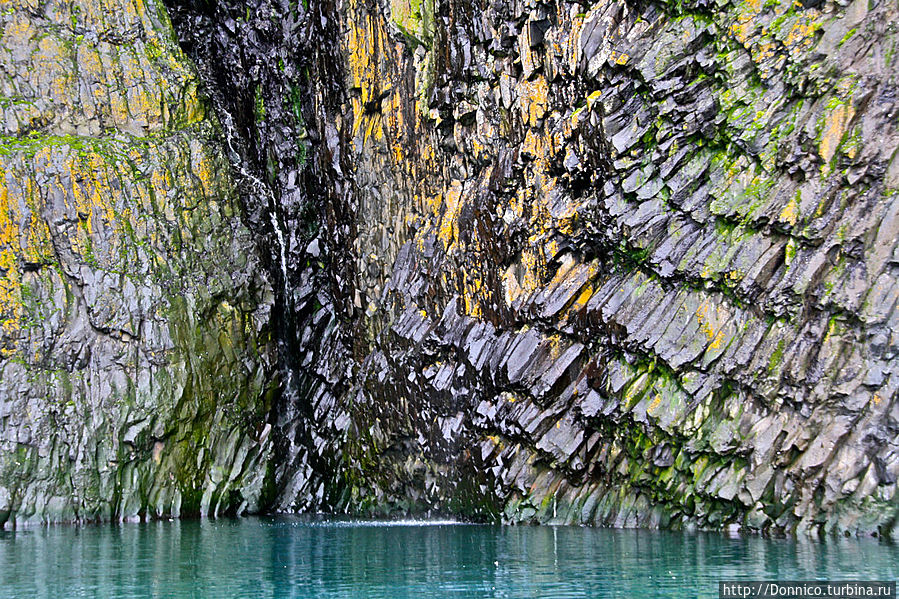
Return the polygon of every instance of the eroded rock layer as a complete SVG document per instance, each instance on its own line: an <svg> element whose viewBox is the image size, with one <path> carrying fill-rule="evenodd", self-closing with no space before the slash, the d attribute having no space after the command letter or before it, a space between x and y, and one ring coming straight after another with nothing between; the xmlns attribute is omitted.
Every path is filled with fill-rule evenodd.
<svg viewBox="0 0 899 599"><path fill-rule="evenodd" d="M140 0L54 1L8 0L0 3L0 388L0 524L118 519L259 509L272 442L266 420L276 382L270 339L272 292L248 228L241 221L239 200L217 130L197 92L197 77L178 47L165 12Z"/></svg>

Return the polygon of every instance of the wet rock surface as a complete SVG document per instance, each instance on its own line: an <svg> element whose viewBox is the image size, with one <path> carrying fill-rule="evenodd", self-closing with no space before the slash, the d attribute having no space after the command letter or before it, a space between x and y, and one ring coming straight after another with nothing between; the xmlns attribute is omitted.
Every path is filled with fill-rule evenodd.
<svg viewBox="0 0 899 599"><path fill-rule="evenodd" d="M0 139L0 524L10 526L53 521L83 521L226 513L260 509L272 441L267 417L277 384L271 338L273 293L249 229L241 222L239 195L233 183L220 132L197 91L198 76L177 45L166 13L151 2L39 2L5 1L0 12L0 111L3 130Z"/></svg>
<svg viewBox="0 0 899 599"><path fill-rule="evenodd" d="M896 522L897 418L894 334L897 179L896 4L888 2L820 3L531 2L527 3L393 2L212 4L172 5L184 47L196 47L210 29L251 76L238 90L246 100L261 84L265 111L283 104L290 86L252 65L280 44L283 61L307 69L298 81L310 161L302 166L319 221L314 239L291 245L287 276L321 309L309 315L293 297L301 376L310 383L282 409L277 433L295 445L288 459L305 466L281 469L277 509L313 507L366 513L444 511L505 520L616 525L890 533ZM243 137L281 157L264 118ZM293 20L296 30L272 32L272 25ZM268 177L277 196L284 184Z"/></svg>
<svg viewBox="0 0 899 599"><path fill-rule="evenodd" d="M203 115L193 76L170 45L136 71L152 74L107 84L107 99L50 100L20 91L38 69L19 67L8 92L2 108L15 151L3 152L4 169L23 173L5 197L39 197L40 210L8 201L3 289L3 389L17 390L1 418L23 418L22 400L59 419L45 395L66 387L28 379L37 340L53 363L135 392L101 411L106 419L129 403L152 405L159 422L239 441L210 443L237 463L224 475L210 448L192 472L210 494L252 509L316 509L371 514L446 512L502 521L894 534L899 508L899 411L895 386L899 205L898 6L893 2L551 2L365 1L326 2L169 0L167 7L182 47L194 62L220 129ZM74 154L101 142L144 156L142 176L103 175L118 202L139 202L141 184L167 185L170 206L131 226L140 244L105 223L126 221L122 207L79 209L67 153L22 141L47 134L90 137ZM134 46L120 31L158 32L164 19L151 9L134 9L139 20L157 14L151 27L94 26L115 57L98 72L110 78ZM140 446L133 471L156 474L185 461L156 462L157 433L132 433L127 414L118 426L122 447ZM22 326L27 297L46 297L75 289L37 327ZM68 25L71 13L36 8L5 15L5 36L20 35L19 12ZM133 281L133 273L163 271L188 284L177 291ZM9 458L33 446L16 438L32 426L2 419ZM6 500L11 512L73 497L54 481L39 501ZM139 392L145 372L193 381ZM187 396L203 407L188 415L157 410ZM138 498L150 485L117 473L118 488ZM208 342L210 361L197 360L195 343L224 331L228 341ZM12 65L36 59L4 40ZM115 395L91 385L89 393L95 406ZM38 449L54 464L64 464L63 449ZM200 153L212 164L210 182L197 172ZM126 362L158 355L156 371ZM155 101L141 113L136 89L144 89ZM72 436L94 431L71 417ZM78 168L104 173L103 157ZM40 282L39 292L21 292L27 277ZM83 461L85 477L108 466ZM94 337L121 350L92 350ZM162 68L167 85L147 83ZM151 318L157 305L180 308ZM74 88L93 90L97 76ZM2 469L22 479L21 465Z"/></svg>

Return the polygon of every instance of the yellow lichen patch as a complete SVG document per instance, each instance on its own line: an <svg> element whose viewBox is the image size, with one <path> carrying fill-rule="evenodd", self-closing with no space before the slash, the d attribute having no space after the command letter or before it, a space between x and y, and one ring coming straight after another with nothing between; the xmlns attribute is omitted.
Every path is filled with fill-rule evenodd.
<svg viewBox="0 0 899 599"><path fill-rule="evenodd" d="M547 338L547 352L549 360L553 362L557 361L562 356L564 349L561 338L557 333Z"/></svg>
<svg viewBox="0 0 899 599"><path fill-rule="evenodd" d="M550 239L545 245L544 247L546 255L553 256L557 254L560 248L558 240L554 239ZM568 264L563 262L563 267L559 269L559 271L551 284L556 282L557 279L566 272L566 266L571 266ZM569 282L564 280L563 284L567 284ZM567 255L566 259L570 257Z"/></svg>
<svg viewBox="0 0 899 599"><path fill-rule="evenodd" d="M106 83L106 74L100 59L100 56L95 47L88 44L79 45L76 53L77 67L80 75L89 81L104 84Z"/></svg>
<svg viewBox="0 0 899 599"><path fill-rule="evenodd" d="M389 132L391 153L396 164L404 164L407 159L408 151L407 149L408 145L403 138L403 134L405 127L402 99L399 94L393 91L386 97L382 103L384 107L381 120L382 136L385 131Z"/></svg>
<svg viewBox="0 0 899 599"><path fill-rule="evenodd" d="M215 167L211 159L202 146L198 142L193 142L191 149L192 158L191 163L191 170L200 182L202 192L205 198L214 198L218 192L215 186Z"/></svg>
<svg viewBox="0 0 899 599"><path fill-rule="evenodd" d="M380 112L370 116L368 119L368 123L365 136L366 139L372 139L376 141L380 141L384 139L383 121L383 117Z"/></svg>
<svg viewBox="0 0 899 599"><path fill-rule="evenodd" d="M159 90L155 89L152 97L147 92L144 78L150 67L143 55L135 52L134 48L129 48L128 50L119 54L126 101L130 115L136 119L141 126L159 122L161 118L159 98L161 94Z"/></svg>
<svg viewBox="0 0 899 599"><path fill-rule="evenodd" d="M615 51L610 51L609 62L619 65L626 65L630 58L626 53Z"/></svg>
<svg viewBox="0 0 899 599"><path fill-rule="evenodd" d="M775 61L769 60L776 55L777 45L773 42L766 42L752 45L751 54L752 58L755 63L761 66L759 74L762 79L769 79L772 75L776 73L783 64L785 57L781 57Z"/></svg>
<svg viewBox="0 0 899 599"><path fill-rule="evenodd" d="M575 234L578 221L578 214L577 212L578 206L575 202L570 202L561 213L556 216L556 228L562 233L569 236L573 236Z"/></svg>
<svg viewBox="0 0 899 599"><path fill-rule="evenodd" d="M741 44L745 44L749 40L750 36L753 31L753 21L754 15L748 14L740 14L737 18L731 25L730 31Z"/></svg>
<svg viewBox="0 0 899 599"><path fill-rule="evenodd" d="M715 350L720 348L725 338L724 330L718 330L714 338L709 345L709 349Z"/></svg>
<svg viewBox="0 0 899 599"><path fill-rule="evenodd" d="M31 46L31 42L38 33L27 16L23 11L18 11L13 14L13 18L8 21L2 34L3 38L3 45L7 47L16 47L23 50Z"/></svg>
<svg viewBox="0 0 899 599"><path fill-rule="evenodd" d="M387 36L382 30L381 23L376 21L370 14L355 3L351 3L350 9L354 15L345 40L345 46L349 69L348 74L350 87L359 90L359 95L352 100L354 137L358 134L360 128L365 127L364 131L367 137L373 133L375 128L369 121L369 116L366 112L366 107L376 100L376 95L381 92L380 83L390 79L381 76L378 58L385 52L380 41Z"/></svg>
<svg viewBox="0 0 899 599"><path fill-rule="evenodd" d="M99 52L93 47L87 44L78 46L77 54L78 68L83 78L90 82L81 91L82 104L90 106L88 116L93 113L94 109L105 112L109 109L106 107L108 95L106 89L106 70L101 60Z"/></svg>
<svg viewBox="0 0 899 599"><path fill-rule="evenodd" d="M824 159L825 163L829 163L834 156L844 136L850 125L855 114L854 108L848 104L838 104L824 116L824 125L821 133L818 147L820 156Z"/></svg>
<svg viewBox="0 0 899 599"><path fill-rule="evenodd" d="M0 168L0 331L6 337L12 337L19 328L22 313L21 292L21 280L16 255L14 249L19 243L19 223L21 216L17 206L10 201L10 194L6 182L6 173ZM8 348L3 347L3 356L9 355Z"/></svg>
<svg viewBox="0 0 899 599"><path fill-rule="evenodd" d="M788 33L784 42L789 49L793 52L800 52L809 48L814 41L814 34L822 27L822 23L818 20L822 14L818 11L814 9L803 12L793 25Z"/></svg>
<svg viewBox="0 0 899 599"><path fill-rule="evenodd" d="M654 411L659 407L662 401L661 395L657 393L654 398L650 405L648 406L646 411L648 415L653 415Z"/></svg>
<svg viewBox="0 0 899 599"><path fill-rule="evenodd" d="M5 336L12 337L19 328L22 311L21 298L21 285L20 276L17 268L15 255L11 249L3 247L0 251L0 272L4 273L0 280L0 328Z"/></svg>
<svg viewBox="0 0 899 599"><path fill-rule="evenodd" d="M133 0L130 2L124 2L124 9L127 14L134 15L135 20L140 20L146 33L148 38L156 42L159 37L158 33L150 20L151 11L148 8L143 0Z"/></svg>
<svg viewBox="0 0 899 599"><path fill-rule="evenodd" d="M47 36L39 40L37 50L32 57L33 64L41 66L29 75L33 82L40 82L42 87L46 87L49 92L49 97L55 101L65 103L69 102L74 91L71 87L72 76L65 71L68 51L62 44L53 37Z"/></svg>
<svg viewBox="0 0 899 599"><path fill-rule="evenodd" d="M71 158L68 165L73 181L72 190L75 203L73 207L77 215L84 223L88 235L92 235L102 227L115 222L115 213L111 203L116 194L109 183L107 164L103 157L98 152L90 151L86 155Z"/></svg>
<svg viewBox="0 0 899 599"><path fill-rule="evenodd" d="M525 81L520 84L519 89L519 100L521 108L523 120L528 123L531 127L536 127L543 118L546 112L548 104L547 97L549 88L546 79L541 76L532 81Z"/></svg>
<svg viewBox="0 0 899 599"><path fill-rule="evenodd" d="M715 305L713 310L708 300L704 300L695 311L696 318L699 324L699 331L705 336L708 343L708 348L714 350L720 348L725 339L723 328L729 316L728 312L723 306Z"/></svg>
<svg viewBox="0 0 899 599"><path fill-rule="evenodd" d="M483 281L478 272L472 272L468 269L463 269L463 300L465 312L469 317L480 318L483 314L482 302L484 298L482 294L486 288Z"/></svg>
<svg viewBox="0 0 899 599"><path fill-rule="evenodd" d="M171 175L167 169L153 169L150 174L151 192L156 202L156 209L162 211L168 212L169 208L167 199L168 195L168 191L173 185Z"/></svg>
<svg viewBox="0 0 899 599"><path fill-rule="evenodd" d="M540 285L544 277L546 269L546 262L542 252L538 249L531 247L522 250L521 264L523 268L522 284L521 285L523 291L530 293L536 290Z"/></svg>
<svg viewBox="0 0 899 599"><path fill-rule="evenodd" d="M779 216L780 221L794 226L797 224L799 215L799 193L797 192L782 210Z"/></svg>
<svg viewBox="0 0 899 599"><path fill-rule="evenodd" d="M569 310L572 313L576 312L583 308L592 297L595 292L593 285L587 284L571 306Z"/></svg>
<svg viewBox="0 0 899 599"><path fill-rule="evenodd" d="M598 261L593 261L587 265L587 277L588 281L583 287L578 295L568 307L563 311L562 319L564 320L579 312L589 301L596 291L593 282L600 270Z"/></svg>
<svg viewBox="0 0 899 599"><path fill-rule="evenodd" d="M543 134L530 128L522 146L522 152L535 158L526 175L526 184L518 193L516 198L507 209L512 210L516 217L528 217L530 234L527 247L523 249L514 285L508 277L505 285L506 299L510 303L523 292L531 293L541 285L546 276L546 265L549 259L557 253L559 247L552 237L557 231L572 232L576 217L576 206L555 207L556 218L551 214L549 202L557 182L556 178L549 175L553 155L564 142Z"/></svg>
<svg viewBox="0 0 899 599"><path fill-rule="evenodd" d="M462 200L463 186L462 182L458 180L454 180L447 191L445 198L443 214L441 216L437 235L443 244L445 248L449 249L458 238L458 219L462 206Z"/></svg>
<svg viewBox="0 0 899 599"><path fill-rule="evenodd" d="M34 264L44 264L53 261L53 252L48 225L44 219L40 217L40 209L35 199L37 195L33 178L28 178L25 183L25 203L30 213L28 220L28 225L25 229L22 244L23 257L28 262Z"/></svg>
<svg viewBox="0 0 899 599"><path fill-rule="evenodd" d="M528 129L521 147L521 151L524 155L534 157L540 156L544 150L544 138L532 129Z"/></svg>

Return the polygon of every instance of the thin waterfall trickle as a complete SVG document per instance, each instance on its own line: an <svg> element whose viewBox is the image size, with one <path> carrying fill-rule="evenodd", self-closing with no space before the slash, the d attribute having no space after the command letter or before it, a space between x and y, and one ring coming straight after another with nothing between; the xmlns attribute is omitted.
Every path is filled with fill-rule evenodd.
<svg viewBox="0 0 899 599"><path fill-rule="evenodd" d="M322 89L322 79L336 61L321 58L334 45L321 40L333 40L337 32L326 29L333 6L311 5L270 0L197 2L190 0L166 0L181 45L196 64L206 87L205 91L223 129L223 144L240 185L244 222L256 235L257 248L266 266L275 296L272 334L277 341L278 383L267 418L275 442L273 463L267 475L264 501L268 509L283 510L318 509L333 502L337 492L324 486L335 470L334 443L322 438L321 413L316 406L336 403L335 388L343 383L332 376L347 354L334 314L346 304L334 299L352 294L339 287L339 281L353 281L352 273L333 274L332 268L345 268L352 260L334 260L334 249L348 246L334 231L350 230L333 224L350 212L342 207L343 195L338 194L330 148L325 144L323 107L340 104L334 99L325 100L321 94L342 94L338 76L330 76L328 88ZM331 236L313 244L323 230Z"/></svg>
<svg viewBox="0 0 899 599"><path fill-rule="evenodd" d="M278 203L270 187L246 168L243 158L234 145L236 134L232 114L213 99L215 107L222 121L230 161L238 170L242 178L249 183L257 194L266 198L270 220L279 248L280 264L282 276L282 285L285 301L289 301L290 296L289 289L289 281L287 257L287 248L284 233L279 215Z"/></svg>

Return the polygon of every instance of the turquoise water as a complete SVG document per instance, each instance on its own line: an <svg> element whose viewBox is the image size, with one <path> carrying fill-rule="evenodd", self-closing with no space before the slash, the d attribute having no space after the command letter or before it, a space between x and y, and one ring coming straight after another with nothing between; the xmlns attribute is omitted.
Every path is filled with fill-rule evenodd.
<svg viewBox="0 0 899 599"><path fill-rule="evenodd" d="M555 527L510 527L422 523L313 522L287 518L248 518L244 519L40 528L0 533L0 597L35 598L101 597L144 598L267 598L334 597L388 598L461 597L717 597L717 581L722 578L797 579L896 579L899 574L899 548L870 539L837 539L824 543L713 534Z"/></svg>

